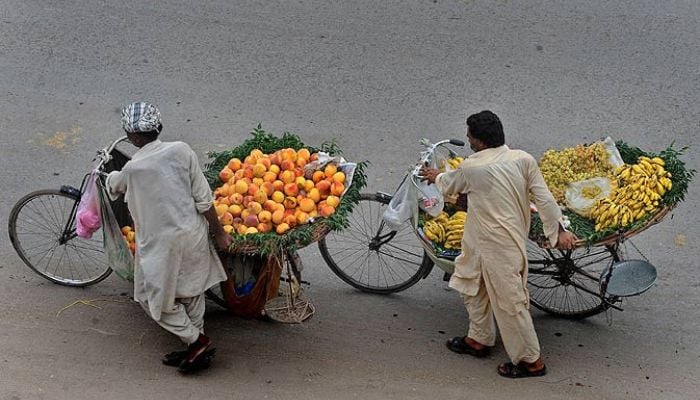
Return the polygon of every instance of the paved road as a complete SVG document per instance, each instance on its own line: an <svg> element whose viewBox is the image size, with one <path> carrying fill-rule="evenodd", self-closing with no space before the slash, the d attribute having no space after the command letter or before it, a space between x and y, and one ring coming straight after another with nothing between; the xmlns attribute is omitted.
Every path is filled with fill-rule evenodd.
<svg viewBox="0 0 700 400"><path fill-rule="evenodd" d="M336 137L349 159L371 160L369 190L390 189L416 154L418 138L461 137L466 114L489 108L502 116L510 145L539 155L548 147L562 147L608 135L654 150L672 143L695 146L685 159L698 169L700 65L700 4L685 0L644 0L567 2L538 0L310 1L145 1L1 0L0 9L0 133L2 140L0 218L5 221L14 202L29 190L78 183L95 150L119 135L117 108L139 98L159 103L165 119L164 138L189 142L200 154L240 143L259 121L271 132L296 131L310 144ZM214 368L199 376L184 378L158 363L159 355L178 344L128 301L129 285L115 277L81 291L49 284L25 268L5 238L0 247L0 399L245 398L385 398L392 399L457 398L698 399L700 367L700 279L698 275L699 192L695 186L673 216L635 241L659 268L659 282L649 293L624 303L625 311L571 323L533 311L549 373L546 377L515 383L496 376L495 366L506 359L502 349L484 361L449 354L442 342L464 331L467 319L457 295L446 290L437 271L407 292L385 298L358 293L334 278L313 246L302 252L317 316L300 327L236 319L211 306L207 326L220 351ZM98 309L81 304L56 313L78 299L109 299Z"/></svg>

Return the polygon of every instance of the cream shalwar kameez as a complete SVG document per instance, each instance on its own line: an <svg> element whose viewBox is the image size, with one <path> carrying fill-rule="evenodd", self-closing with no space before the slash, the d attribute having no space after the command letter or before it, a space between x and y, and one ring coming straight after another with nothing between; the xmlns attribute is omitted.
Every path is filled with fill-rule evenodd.
<svg viewBox="0 0 700 400"><path fill-rule="evenodd" d="M463 295L470 320L468 337L484 345L493 346L495 342L494 316L506 350L513 364L522 361L532 363L540 357L540 347L528 308L526 240L530 224L530 195L538 208L550 246L555 246L558 240L559 222L562 215L539 170L536 160L525 151L511 150L505 145L495 148L490 148L477 152L466 159L456 170L438 174L436 184L443 194L467 193L468 199L468 216L461 245L462 251L455 261L455 271L448 285Z"/></svg>
<svg viewBox="0 0 700 400"><path fill-rule="evenodd" d="M196 155L187 144L180 142L163 142L156 140L140 148L122 170L108 174L106 184L110 195L113 199L123 192L135 225L136 247L134 279L134 297L156 322L188 344L194 343L203 331L204 321L204 292L227 277L209 238L207 220L202 214L212 206L213 200L212 193L199 165Z"/></svg>

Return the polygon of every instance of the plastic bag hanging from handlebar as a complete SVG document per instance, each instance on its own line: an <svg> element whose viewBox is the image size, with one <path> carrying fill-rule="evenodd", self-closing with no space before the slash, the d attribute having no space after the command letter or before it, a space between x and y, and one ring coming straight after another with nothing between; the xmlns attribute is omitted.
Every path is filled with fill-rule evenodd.
<svg viewBox="0 0 700 400"><path fill-rule="evenodd" d="M422 181L418 175L419 165L413 172L408 174L393 196L383 216L384 221L394 230L399 230L402 224L410 220L413 224L417 221L418 211L419 208L430 215L434 217L440 214L444 207L444 198L435 184L430 184L426 181ZM440 162L433 153L426 165L436 169Z"/></svg>
<svg viewBox="0 0 700 400"><path fill-rule="evenodd" d="M105 252L107 255L109 264L113 271L122 278L128 281L133 281L134 271L134 257L131 252L126 241L122 235L121 228L112 210L106 190L102 181L98 179L99 197L101 204L101 213L103 224L103 244Z"/></svg>
<svg viewBox="0 0 700 400"><path fill-rule="evenodd" d="M409 175L405 178L392 197L387 208L383 214L383 219L392 230L399 230L402 225L417 215L418 207L417 191Z"/></svg>
<svg viewBox="0 0 700 400"><path fill-rule="evenodd" d="M416 170L409 178L417 193L418 206L422 210L433 217L438 216L442 211L444 207L444 197L435 184L431 184L421 179ZM449 155L436 150L439 148L432 148L432 151L422 154L422 159L426 160L424 164L427 167L443 170L451 170L448 161Z"/></svg>
<svg viewBox="0 0 700 400"><path fill-rule="evenodd" d="M418 194L418 204L421 209L433 217L438 216L442 211L444 207L444 197L435 184L430 184L424 181L419 181L415 183Z"/></svg>
<svg viewBox="0 0 700 400"><path fill-rule="evenodd" d="M80 238L90 239L94 233L101 227L100 202L97 184L98 171L92 171L85 184L85 188L81 196L80 202L78 206L76 217L76 233Z"/></svg>

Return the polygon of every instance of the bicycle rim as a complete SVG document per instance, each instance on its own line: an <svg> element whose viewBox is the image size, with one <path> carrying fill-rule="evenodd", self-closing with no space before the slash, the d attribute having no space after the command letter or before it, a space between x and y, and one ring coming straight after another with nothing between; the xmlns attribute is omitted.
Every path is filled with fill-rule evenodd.
<svg viewBox="0 0 700 400"><path fill-rule="evenodd" d="M383 222L382 216L387 206L386 202L379 200L375 194L364 194L348 219L349 226L340 232L332 232L318 242L321 254L333 272L350 285L363 291L380 294L386 294L402 291L417 283L425 274L426 269L432 268L432 261L425 254L411 226L407 222L394 234ZM377 246L377 237L385 237L381 245Z"/></svg>
<svg viewBox="0 0 700 400"><path fill-rule="evenodd" d="M617 259L617 254L605 247L578 248L569 253L557 250L547 250L539 248L535 243L528 241L527 248L529 264L528 283L531 304L543 311L566 318L579 319L595 315L606 310L609 306L608 302L599 295L600 291L599 278L602 271Z"/></svg>
<svg viewBox="0 0 700 400"><path fill-rule="evenodd" d="M76 198L57 190L43 190L28 194L17 203L10 214L9 225L9 233L13 246L24 263L37 273L50 281L67 286L85 286L99 282L108 276L111 272L103 246L103 234L101 229L94 233L91 239L85 239L75 236L62 243L61 238L71 215Z"/></svg>

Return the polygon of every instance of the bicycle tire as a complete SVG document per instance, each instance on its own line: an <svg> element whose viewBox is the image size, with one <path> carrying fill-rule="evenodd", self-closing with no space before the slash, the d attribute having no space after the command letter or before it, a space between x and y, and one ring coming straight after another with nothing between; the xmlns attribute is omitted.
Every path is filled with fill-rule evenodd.
<svg viewBox="0 0 700 400"><path fill-rule="evenodd" d="M334 273L342 280L353 287L362 291L375 294L388 294L395 293L408 289L430 273L433 267L433 262L424 251L411 227L408 223L388 240L374 250L372 241L382 234L388 234L393 231L382 221L383 208L391 201L389 196L364 192L349 219L349 227L339 232L332 232L318 242L319 249L323 258ZM382 262L382 249L393 242L389 247L401 252L401 258L387 254L391 259L400 261L395 271L387 261ZM343 245L356 244L355 248L338 248L338 242ZM397 282L389 283L389 279L400 275ZM378 262L373 269L370 258ZM342 259L354 263L346 266ZM355 257L366 254L363 260ZM400 242L395 239L410 240L407 242ZM358 260L365 266L356 266ZM354 272L348 272L355 265ZM384 285L379 284L383 278ZM368 279L364 280L365 272ZM359 269L360 275L355 274Z"/></svg>
<svg viewBox="0 0 700 400"><path fill-rule="evenodd" d="M596 315L607 310L616 299L612 297L601 297L599 279L600 274L608 265L621 259L616 249L609 247L600 247L578 248L569 252L542 249L533 242L528 240L527 249L529 262L528 281L528 287L530 294L530 303L539 310L562 318L578 320Z"/></svg>
<svg viewBox="0 0 700 400"><path fill-rule="evenodd" d="M112 270L107 262L102 243L103 239L101 229L94 233L92 239L85 239L75 236L61 244L61 239L75 204L80 200L77 196L53 189L34 191L26 195L17 202L11 211L8 223L8 230L11 242L15 250L24 263L39 275L52 282L65 286L82 287L98 283L111 274ZM54 260L54 255L59 257Z"/></svg>

